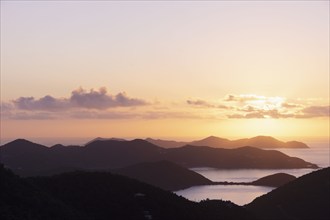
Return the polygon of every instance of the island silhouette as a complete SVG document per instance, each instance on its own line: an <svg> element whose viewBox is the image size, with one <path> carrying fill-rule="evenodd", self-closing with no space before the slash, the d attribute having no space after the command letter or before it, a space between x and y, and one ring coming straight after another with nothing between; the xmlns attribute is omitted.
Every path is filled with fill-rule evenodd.
<svg viewBox="0 0 330 220"><path fill-rule="evenodd" d="M235 140L231 140L214 136L210 136L203 139L190 142L181 142L170 140L166 140L147 138L145 140L156 145L166 148L171 148L180 147L185 145L202 146L206 146L218 148L228 148L228 149L241 147L244 146L251 146L255 147L269 149L274 148L309 148L307 144L297 141L292 141L284 142L276 139L270 136L258 136L251 138L247 138Z"/></svg>
<svg viewBox="0 0 330 220"><path fill-rule="evenodd" d="M217 148L206 146L199 146L187 145L176 148L164 148L141 139L137 139L130 141L113 139L109 140L95 140L83 146L65 146L58 144L51 147L48 147L22 139L17 139L0 147L1 155L1 162L16 173L23 176L35 175L43 173L76 169L91 170L117 169L144 162L154 162L166 160L174 163L186 168L201 167L210 167L224 169L278 169L301 168L319 168L314 164L303 160L299 158L289 156L276 150L268 150L247 146L231 149Z"/></svg>

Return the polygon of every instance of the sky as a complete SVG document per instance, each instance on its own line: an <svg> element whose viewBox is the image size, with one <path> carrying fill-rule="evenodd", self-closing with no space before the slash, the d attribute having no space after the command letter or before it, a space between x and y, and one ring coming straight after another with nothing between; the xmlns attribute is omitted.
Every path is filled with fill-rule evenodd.
<svg viewBox="0 0 330 220"><path fill-rule="evenodd" d="M260 135L268 135L281 138L329 138L329 1L123 1L1 1L1 139L30 138L117 137L128 138L159 138L194 139L211 135L228 138L249 137Z"/></svg>

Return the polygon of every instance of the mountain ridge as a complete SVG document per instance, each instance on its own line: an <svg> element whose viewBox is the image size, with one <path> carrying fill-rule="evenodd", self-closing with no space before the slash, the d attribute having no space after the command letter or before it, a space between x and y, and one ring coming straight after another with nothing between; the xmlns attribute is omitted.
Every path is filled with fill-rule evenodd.
<svg viewBox="0 0 330 220"><path fill-rule="evenodd" d="M203 139L189 142L180 142L169 140L154 139L150 138L144 139L149 142L162 147L167 148L179 147L185 145L204 146L208 146L218 148L223 148L230 149L245 146L250 146L267 149L275 148L310 148L307 144L297 141L290 141L284 142L274 138L270 136L258 136L250 138L239 139L235 140L230 140L225 138L221 138L216 136L210 136Z"/></svg>
<svg viewBox="0 0 330 220"><path fill-rule="evenodd" d="M232 169L241 168L259 168L263 169L270 168L318 168L315 164L310 163L298 158L288 156L276 150L265 150L253 147L244 147L233 149L214 148L205 146L197 146L187 145L182 147L165 149L141 139L136 139L131 141L115 141L117 140L96 141L82 147L72 146L66 146L48 147L30 142L18 141L14 141L0 146L1 154L1 162L21 175L31 175L44 170L59 169L62 167L73 167L83 169L92 170L115 169L143 162L155 162L163 160L167 160L187 168L208 166L208 167Z"/></svg>

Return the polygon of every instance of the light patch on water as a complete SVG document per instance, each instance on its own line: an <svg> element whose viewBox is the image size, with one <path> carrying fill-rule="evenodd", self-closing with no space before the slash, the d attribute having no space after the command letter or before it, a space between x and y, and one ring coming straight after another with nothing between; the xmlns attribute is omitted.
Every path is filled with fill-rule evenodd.
<svg viewBox="0 0 330 220"><path fill-rule="evenodd" d="M204 186L196 186L186 189L174 192L177 194L184 197L192 201L198 202L202 200L209 199L214 199L229 200L238 205L244 205L249 203L253 201L257 197L269 192L275 188L271 187L255 186L245 185L208 185Z"/></svg>

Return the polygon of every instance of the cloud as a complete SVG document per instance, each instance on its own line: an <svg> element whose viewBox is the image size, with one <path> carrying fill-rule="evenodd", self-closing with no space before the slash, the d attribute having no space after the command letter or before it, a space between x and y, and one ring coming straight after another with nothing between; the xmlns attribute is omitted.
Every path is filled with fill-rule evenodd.
<svg viewBox="0 0 330 220"><path fill-rule="evenodd" d="M1 116L0 114L1 118L0 119L10 118L11 117L13 113L11 113L15 110L15 106L11 103L5 102L1 102L0 105L0 110Z"/></svg>
<svg viewBox="0 0 330 220"><path fill-rule="evenodd" d="M281 113L277 110L257 110L255 111L250 113L244 114L235 114L227 115L228 118L232 118L241 119L245 118L246 119L253 119L268 118L272 118L276 119L283 118L289 118L296 117L292 114L285 113Z"/></svg>
<svg viewBox="0 0 330 220"><path fill-rule="evenodd" d="M325 117L329 117L330 115L330 106L310 106L294 113L280 112L281 111L275 109L271 110L256 110L246 114L236 113L227 115L228 118L234 118L238 119L245 118L249 119L254 118L272 118L276 119L283 118L294 118L301 119L308 118Z"/></svg>
<svg viewBox="0 0 330 220"><path fill-rule="evenodd" d="M113 95L107 92L106 88L103 87L97 90L92 89L88 91L81 88L74 90L69 97L60 98L56 98L50 95L47 95L39 99L32 97L20 97L14 100L5 102L1 102L1 119L24 120L35 120L58 119L74 118L79 119L85 118L88 119L115 119L140 117L135 111L133 112L127 107L136 107L148 105L150 104L143 99L133 98L130 97L124 92ZM113 111L113 109L118 107L118 111Z"/></svg>
<svg viewBox="0 0 330 220"><path fill-rule="evenodd" d="M152 107L145 99L133 98L123 92L112 95L104 87L97 90L85 90L81 88L74 90L68 97L58 98L48 95L38 99L31 97L21 97L8 102L1 102L1 119L24 120L71 119L142 119L150 120L157 119L209 119L214 120L227 118L244 119L254 119L271 118L275 119L288 118L293 118L302 119L307 118L326 117L330 116L330 107L314 105L308 101L298 100L291 100L287 103L285 98L281 97L270 97L254 95L229 95L224 99L217 101L211 101L200 99L188 99L185 106L177 103L174 105L161 105L153 103ZM187 105L196 108L192 109L187 109Z"/></svg>
<svg viewBox="0 0 330 220"><path fill-rule="evenodd" d="M258 109L250 105L246 105L246 106L241 107L243 108L237 108L238 111L249 112L253 112L258 111Z"/></svg>
<svg viewBox="0 0 330 220"><path fill-rule="evenodd" d="M68 117L75 119L127 119L138 118L140 117L139 113L134 113L113 111L96 111L85 110L81 111L75 111L70 113Z"/></svg>
<svg viewBox="0 0 330 220"><path fill-rule="evenodd" d="M220 108L225 109L218 113L218 114L228 118L244 119L261 118L272 118L276 119L287 118L298 118L302 119L305 118L326 117L330 116L329 110L329 106L314 106L310 103L310 99L306 99L305 103L301 100L290 100L290 102L286 102L286 98L277 96L271 97L257 95L251 94L247 94L235 95L232 94L228 95L218 103L210 102L206 100L196 99L198 100L187 100L187 104L194 106L208 108L213 108L213 113Z"/></svg>
<svg viewBox="0 0 330 220"><path fill-rule="evenodd" d="M261 112L252 112L254 113L249 113L244 116L246 118L265 118L265 115Z"/></svg>
<svg viewBox="0 0 330 220"><path fill-rule="evenodd" d="M37 110L56 111L70 108L70 104L67 99L58 99L54 98L48 95L44 97L36 100L34 97L21 97L13 101L14 105L19 109L26 110Z"/></svg>
<svg viewBox="0 0 330 220"><path fill-rule="evenodd" d="M281 107L288 108L298 108L302 106L299 104L289 103L285 102L281 104L283 106Z"/></svg>
<svg viewBox="0 0 330 220"><path fill-rule="evenodd" d="M198 114L187 111L149 111L141 114L141 118L144 119L152 120L153 119L215 119L215 117L208 115Z"/></svg>
<svg viewBox="0 0 330 220"><path fill-rule="evenodd" d="M330 115L330 106L311 106L304 108L301 112L303 113L302 117L312 118L313 117L329 117Z"/></svg>
<svg viewBox="0 0 330 220"><path fill-rule="evenodd" d="M210 102L203 100L199 99L197 100L186 100L187 104L198 107L215 108L224 109L228 109L229 107L225 105L221 104L211 104Z"/></svg>
<svg viewBox="0 0 330 220"><path fill-rule="evenodd" d="M0 108L1 112L8 112L14 109L15 108L13 104L11 103L5 102L1 102L0 104Z"/></svg>
<svg viewBox="0 0 330 220"><path fill-rule="evenodd" d="M140 106L145 105L148 103L141 99L127 97L126 93L119 93L116 95L111 95L107 94L106 88L102 87L97 91L93 89L87 91L81 88L74 90L69 98L55 98L49 95L43 97L39 99L35 99L34 97L21 97L13 101L14 104L17 109L35 111L35 110L48 111L60 111L67 110L72 108L93 109L97 109L102 110L110 108L119 107L123 107Z"/></svg>
<svg viewBox="0 0 330 220"><path fill-rule="evenodd" d="M231 102L233 106L234 105L245 105L247 104L260 107L272 108L276 107L280 107L284 102L285 98L281 97L269 97L251 94L243 94L239 95L227 95L224 99L225 102Z"/></svg>
<svg viewBox="0 0 330 220"><path fill-rule="evenodd" d="M103 87L96 91L92 89L88 92L87 91L82 89L82 88L76 90L72 92L72 94L70 98L70 103L77 107L80 107L90 109L104 109L116 107L120 107L137 106L145 105L148 103L147 102L141 99L127 97L126 93L118 93L118 94L114 96L112 95L108 95L107 92L106 88Z"/></svg>
<svg viewBox="0 0 330 220"><path fill-rule="evenodd" d="M51 113L47 112L36 112L38 113L32 112L34 113L28 112L18 112L14 114L12 114L9 116L8 117L9 119L18 120L50 120L57 119L58 117L58 115L55 115Z"/></svg>
<svg viewBox="0 0 330 220"><path fill-rule="evenodd" d="M186 100L187 104L200 107L209 107L207 108L216 107L212 104L210 104L210 103L203 100L199 100L201 99L193 101L191 100L187 100L187 102Z"/></svg>
<svg viewBox="0 0 330 220"><path fill-rule="evenodd" d="M230 94L226 96L224 100L225 101L229 102L234 101L239 102L243 102L255 100L264 100L268 99L264 96L260 96L252 94L248 94L236 95Z"/></svg>

